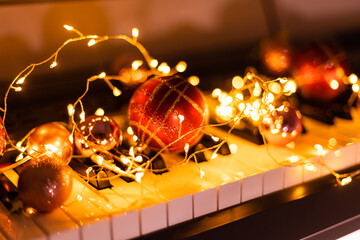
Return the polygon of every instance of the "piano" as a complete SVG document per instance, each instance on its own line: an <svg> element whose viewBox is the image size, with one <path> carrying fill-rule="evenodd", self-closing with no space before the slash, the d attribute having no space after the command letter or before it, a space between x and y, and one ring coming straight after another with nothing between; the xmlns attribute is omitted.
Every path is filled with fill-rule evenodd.
<svg viewBox="0 0 360 240"><path fill-rule="evenodd" d="M336 239L358 229L360 186L360 181L354 177L350 184L342 187L322 165L280 165L270 157L269 152L279 162L302 158L315 163L321 162L321 153L325 164L334 171L345 172L356 170L360 167L360 146L357 140L360 134L360 115L354 107L351 112L352 119L335 118L333 126L305 117L303 123L306 131L295 140L295 148L258 145L233 134L229 136L228 143L232 151L230 155L219 155L213 159L211 150L204 153L207 161L196 163L191 161L184 165L175 166L184 159L182 155L164 154L163 158L167 166L173 166L167 171L160 174L145 172L141 183L117 178L110 180L111 188L98 189L78 176L77 172L73 171L74 183L70 197L60 208L48 214L12 213L4 202L0 202L0 239L77 239L81 240L102 239L214 239L222 238L235 239L302 239ZM8 122L15 135L22 136L33 122L44 122L66 119L66 114L58 110L66 105L55 100L48 105L42 100L50 97L65 98L65 102L73 102L70 96L78 96L76 89L87 76L86 72L93 67L91 60L87 65L75 64L76 71L65 66L66 75L61 73L56 77L51 76L61 87L49 90L50 83L47 78L49 72L43 72L33 79L34 83L25 94L24 99L33 91L35 101L39 106L32 112L28 103L21 97L10 104L17 106L16 113L10 113ZM251 51L236 48L235 52L230 48L225 49L224 53L213 52L202 58L193 55L189 49L178 47L186 51L193 59L189 61L189 71L209 81L209 87L217 87L223 76L239 74L239 70L254 63ZM130 97L126 94L116 101L106 98L108 91L101 88L98 93L91 93L107 107L116 121L121 122L125 115L113 110ZM75 6L77 10L81 5L61 2L25 5L24 10L44 13L46 8L52 8L54 16L47 17L54 22L57 12L67 6ZM15 170L9 170L2 175L12 190L16 190L18 175ZM260 30L250 37L257 38L267 34L267 26L262 15L254 23ZM17 13L12 1L1 1L0 13ZM108 62L100 57L98 52L94 54L99 57L95 71L100 72ZM262 11L262 1L253 1L250 7L257 13ZM162 49L150 41L149 46L154 49L153 55L166 55ZM215 136L224 137L227 132L220 128L212 127L211 131ZM102 6L106 9L112 9L113 1L106 1ZM195 46L200 48L205 39L195 38ZM359 50L353 39L347 50L352 48ZM247 45L239 40L243 34L236 33L234 38ZM67 90L65 96L57 92L58 89ZM64 86L75 82L75 87L69 89ZM92 9L97 6L95 1L87 6ZM359 59L355 52L351 52L352 59ZM328 141L335 138L336 142L335 146ZM195 19L199 25L204 24L199 19ZM343 42L349 43L347 35ZM201 82L200 88L208 84ZM96 100L91 104L95 105L100 102ZM167 42L160 38L161 43ZM105 50L108 54L115 54Z"/></svg>

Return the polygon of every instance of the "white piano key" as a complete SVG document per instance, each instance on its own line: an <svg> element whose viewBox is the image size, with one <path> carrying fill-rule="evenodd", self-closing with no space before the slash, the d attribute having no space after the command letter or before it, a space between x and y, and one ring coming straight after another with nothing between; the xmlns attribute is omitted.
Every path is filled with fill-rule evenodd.
<svg viewBox="0 0 360 240"><path fill-rule="evenodd" d="M303 179L303 167L302 165L298 165L296 166L285 166L284 169L284 188L286 188L302 183Z"/></svg>
<svg viewBox="0 0 360 240"><path fill-rule="evenodd" d="M50 213L44 214L36 214L32 215L32 219L41 227L47 235L49 240L65 240L69 239L76 240L80 240L80 233L79 226L71 219L60 209L56 209Z"/></svg>
<svg viewBox="0 0 360 240"><path fill-rule="evenodd" d="M280 167L269 171L264 172L263 183L263 195L264 195L278 191L282 189L283 189L284 168L285 167Z"/></svg>
<svg viewBox="0 0 360 240"><path fill-rule="evenodd" d="M263 175L262 173L247 177L242 180L241 195L241 202L244 202L261 196L263 191Z"/></svg>
<svg viewBox="0 0 360 240"><path fill-rule="evenodd" d="M193 218L193 198L192 194L189 194L184 196L172 199L168 201L168 225L171 226L179 223L184 222Z"/></svg>
<svg viewBox="0 0 360 240"><path fill-rule="evenodd" d="M221 185L218 188L218 208L219 210L232 206L239 204L241 200L241 180L237 180L237 181L232 182Z"/></svg>
<svg viewBox="0 0 360 240"><path fill-rule="evenodd" d="M47 238L46 234L29 218L25 216L21 213L10 213L8 209L0 202L0 227L1 231L8 239L13 240L23 239L42 240L46 240Z"/></svg>
<svg viewBox="0 0 360 240"><path fill-rule="evenodd" d="M111 239L111 230L109 213L112 208L112 204L104 199L93 191L88 184L78 180L76 176L74 176L73 186L72 191L69 198L65 202L62 207L62 210L80 226L81 234L83 240L107 239ZM105 204L100 209L97 205L100 203Z"/></svg>
<svg viewBox="0 0 360 240"><path fill-rule="evenodd" d="M139 211L137 210L133 210L131 211L120 213L114 213L112 217L112 223L113 239L115 240L130 239L141 236L140 235L140 226Z"/></svg>
<svg viewBox="0 0 360 240"><path fill-rule="evenodd" d="M214 212L217 210L217 189L218 188L214 187L196 193L195 192L193 196L194 216L195 218L201 216Z"/></svg>
<svg viewBox="0 0 360 240"><path fill-rule="evenodd" d="M146 207L141 209L140 225L141 229L141 233L144 235L167 227L167 210L166 203L164 202L158 204Z"/></svg>
<svg viewBox="0 0 360 240"><path fill-rule="evenodd" d="M120 195L130 203L126 208L126 211L131 211L139 209L140 215L140 221L139 226L141 234L146 234L167 227L167 213L166 200L157 194L152 190L151 186L148 186L143 183L131 182L130 183L126 182L121 179L115 179L111 183L115 186L111 189ZM145 173L148 175L149 173Z"/></svg>
<svg viewBox="0 0 360 240"><path fill-rule="evenodd" d="M345 169L355 165L356 164L357 156L357 145L353 144L348 145L348 146L340 148L340 164L339 168L341 169Z"/></svg>
<svg viewBox="0 0 360 240"><path fill-rule="evenodd" d="M324 162L326 165L328 167L334 171L336 171L340 170L341 153L340 149L336 149L328 152L323 156Z"/></svg>

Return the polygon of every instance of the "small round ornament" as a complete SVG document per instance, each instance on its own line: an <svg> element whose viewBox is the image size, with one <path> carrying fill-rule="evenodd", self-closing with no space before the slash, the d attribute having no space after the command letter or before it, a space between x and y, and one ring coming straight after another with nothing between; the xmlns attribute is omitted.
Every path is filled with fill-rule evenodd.
<svg viewBox="0 0 360 240"><path fill-rule="evenodd" d="M192 85L185 78L175 75L173 76L156 76L151 78L139 87L135 92L130 101L128 113L130 126L137 137L144 143L152 149L157 150L162 149L169 152L182 152L187 144L190 147L196 144L201 138L203 134L200 126L208 125L208 109L202 92L196 87Z"/></svg>
<svg viewBox="0 0 360 240"><path fill-rule="evenodd" d="M274 110L269 114L263 117L262 122L260 125L260 132L266 139L269 143L277 145L285 145L291 142L300 134L302 130L301 117L301 113L295 108L286 103Z"/></svg>
<svg viewBox="0 0 360 240"><path fill-rule="evenodd" d="M85 156L89 156L95 152L99 150L110 150L116 146L121 145L122 139L122 133L117 124L111 117L107 116L98 116L94 115L88 117L82 122L78 125L78 129L75 133L75 144L80 153Z"/></svg>
<svg viewBox="0 0 360 240"><path fill-rule="evenodd" d="M19 196L25 205L33 208L41 212L50 212L61 206L70 195L72 187L72 178L70 172L65 164L60 164L47 156L42 155L37 159L35 159L27 164L25 164L19 175L18 184L18 190Z"/></svg>
<svg viewBox="0 0 360 240"><path fill-rule="evenodd" d="M2 154L4 152L6 144L6 134L3 121L2 120L0 116L0 154Z"/></svg>
<svg viewBox="0 0 360 240"><path fill-rule="evenodd" d="M264 67L268 72L277 76L283 76L288 73L292 65L292 61L293 55L292 49L289 43L284 39L267 39L262 42L260 46L260 58Z"/></svg>
<svg viewBox="0 0 360 240"><path fill-rule="evenodd" d="M36 127L33 131L29 136L27 142L27 150L29 154L37 153L38 152L42 153L48 151L56 155L58 157L55 159L62 159L65 163L69 162L72 156L73 150L73 145L70 140L71 134L65 126L60 123L56 122L50 122L52 123L47 123L40 126Z"/></svg>
<svg viewBox="0 0 360 240"><path fill-rule="evenodd" d="M340 48L340 47L332 43L320 42L322 43L315 43L308 46L298 54L296 63L294 67L293 75L298 85L299 92L304 98L317 101L322 103L331 101L341 94L346 89L343 80L348 75L350 70L346 55Z"/></svg>

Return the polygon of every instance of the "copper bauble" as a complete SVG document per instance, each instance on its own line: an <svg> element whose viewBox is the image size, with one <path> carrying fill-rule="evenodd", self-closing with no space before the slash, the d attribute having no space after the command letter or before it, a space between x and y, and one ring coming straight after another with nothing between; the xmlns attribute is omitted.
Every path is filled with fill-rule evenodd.
<svg viewBox="0 0 360 240"><path fill-rule="evenodd" d="M19 175L18 186L18 192L21 199L25 205L33 208L41 212L50 212L61 206L71 193L72 185L72 178L69 170L65 164L61 164L51 159L34 159L30 163L26 164Z"/></svg>
<svg viewBox="0 0 360 240"><path fill-rule="evenodd" d="M203 135L202 130L198 128L204 125L208 124L208 109L203 95L199 89L191 84L185 79L177 75L173 76L165 76L161 77L157 76L150 79L140 86L135 92L130 101L128 113L130 125L136 136L138 136L142 142L146 144L151 148L155 150L163 149L170 152L182 152L187 143L191 147L197 143Z"/></svg>
<svg viewBox="0 0 360 240"><path fill-rule="evenodd" d="M115 121L111 117L105 116L94 116L96 115L88 117L82 122L78 125L78 129L75 134L75 144L80 153L85 156L89 156L96 151L109 150L116 146L121 145L122 139L121 131Z"/></svg>
<svg viewBox="0 0 360 240"><path fill-rule="evenodd" d="M302 130L301 119L301 115L299 111L295 108L285 104L273 111L268 115L264 116L260 128L261 133L269 143L277 145L286 145L292 141L300 134Z"/></svg>
<svg viewBox="0 0 360 240"><path fill-rule="evenodd" d="M27 151L31 154L38 152L43 152L48 151L57 156L57 159L61 159L66 163L70 161L73 151L73 145L70 140L71 134L67 128L60 123L54 122L50 122L52 123L47 123L40 126L34 129L32 133L29 135L27 145Z"/></svg>

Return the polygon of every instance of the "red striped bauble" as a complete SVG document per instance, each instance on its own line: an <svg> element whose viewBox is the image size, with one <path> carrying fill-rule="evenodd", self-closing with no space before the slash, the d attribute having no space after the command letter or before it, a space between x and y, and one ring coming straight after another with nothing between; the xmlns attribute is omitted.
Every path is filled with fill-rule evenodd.
<svg viewBox="0 0 360 240"><path fill-rule="evenodd" d="M201 127L208 124L208 109L202 92L196 87L192 85L185 79L177 75L172 76L156 76L151 78L139 87L135 92L130 101L128 113L130 126L143 143L155 150L163 149L167 152L182 152L187 143L190 147L196 144L201 138L203 134Z"/></svg>

